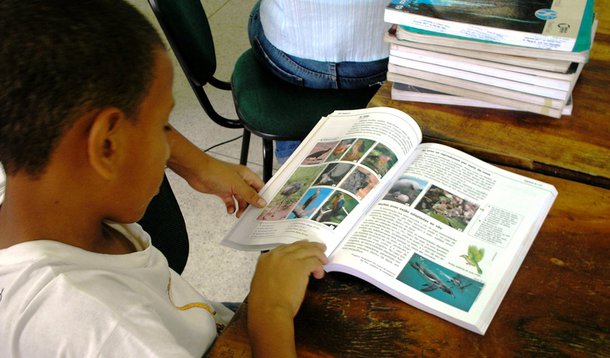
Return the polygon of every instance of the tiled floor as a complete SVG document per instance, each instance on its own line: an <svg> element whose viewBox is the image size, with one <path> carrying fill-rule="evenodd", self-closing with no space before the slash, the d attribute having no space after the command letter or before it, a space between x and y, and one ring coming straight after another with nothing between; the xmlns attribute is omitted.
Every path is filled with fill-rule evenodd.
<svg viewBox="0 0 610 358"><path fill-rule="evenodd" d="M190 256L183 276L198 289L211 299L222 301L241 301L246 296L258 254L257 252L243 252L221 246L220 241L235 222L235 218L226 214L224 205L217 197L200 194L191 189L182 179L171 172L167 173L184 215L190 240ZM250 11L256 0L203 0L202 3L207 13L213 33L216 48L217 62L217 79L229 80L234 64L239 55L249 47L247 35L247 24ZM175 71L174 94L176 105L169 121L199 147L205 148L240 135L242 131L222 128L211 121L201 109L178 64L175 61ZM236 117L230 92L211 91L212 100L222 114ZM238 163L241 140L214 149L208 153L227 161ZM261 142L253 137L251 142L248 166L262 176ZM159 28L155 18L146 0L128 0L147 16L155 26Z"/></svg>

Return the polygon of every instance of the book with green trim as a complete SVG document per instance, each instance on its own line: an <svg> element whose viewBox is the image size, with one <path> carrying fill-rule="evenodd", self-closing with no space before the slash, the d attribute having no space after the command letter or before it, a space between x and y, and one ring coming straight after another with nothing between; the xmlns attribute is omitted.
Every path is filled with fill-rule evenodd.
<svg viewBox="0 0 610 358"><path fill-rule="evenodd" d="M397 24L410 31L423 31L432 33L423 33L508 45L567 52L577 52L588 51L591 46L591 27L594 17L594 0L534 0L530 1L522 0L391 0L385 11L385 22Z"/></svg>

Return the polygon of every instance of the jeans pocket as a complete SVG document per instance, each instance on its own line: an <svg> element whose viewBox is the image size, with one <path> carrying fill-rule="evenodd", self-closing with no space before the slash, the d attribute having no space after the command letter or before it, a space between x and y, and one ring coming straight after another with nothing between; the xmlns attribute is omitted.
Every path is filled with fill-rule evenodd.
<svg viewBox="0 0 610 358"><path fill-rule="evenodd" d="M254 38L259 53L265 58L262 59L267 68L275 75L279 78L289 83L302 87L304 83L304 79L301 77L288 72L281 68L281 63L283 62L289 64L293 61L289 58L282 52L278 50L268 49L271 51L266 51L259 38Z"/></svg>

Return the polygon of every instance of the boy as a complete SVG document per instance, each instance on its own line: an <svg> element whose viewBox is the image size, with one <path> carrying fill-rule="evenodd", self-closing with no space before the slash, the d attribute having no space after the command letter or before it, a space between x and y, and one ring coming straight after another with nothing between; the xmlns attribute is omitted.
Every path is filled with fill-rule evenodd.
<svg viewBox="0 0 610 358"><path fill-rule="evenodd" d="M158 189L167 163L197 189L221 196L232 213L236 199L239 214L249 202L257 204L260 181L246 168L217 161L201 153L167 123L172 106L172 65L157 33L135 9L119 0L80 0L77 5L72 0L0 0L0 145L0 160L6 169L6 187L0 213L0 357L89 356L135 356L184 357L201 356L216 337L213 307L168 266L162 254L150 244L150 237L136 224L123 224L137 221ZM326 258L323 244L300 242L271 251L259 259L249 295L249 330L255 355L295 356L293 320L303 298L310 273L321 279Z"/></svg>

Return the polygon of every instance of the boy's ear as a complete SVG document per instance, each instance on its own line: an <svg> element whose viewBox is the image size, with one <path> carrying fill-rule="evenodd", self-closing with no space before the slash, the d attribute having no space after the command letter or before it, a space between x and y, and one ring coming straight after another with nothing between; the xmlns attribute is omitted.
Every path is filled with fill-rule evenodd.
<svg viewBox="0 0 610 358"><path fill-rule="evenodd" d="M122 143L122 126L126 120L125 115L121 110L115 107L110 107L102 110L94 117L89 131L88 140L88 156L90 164L97 173L105 179L112 179L116 173L120 158L119 153Z"/></svg>

